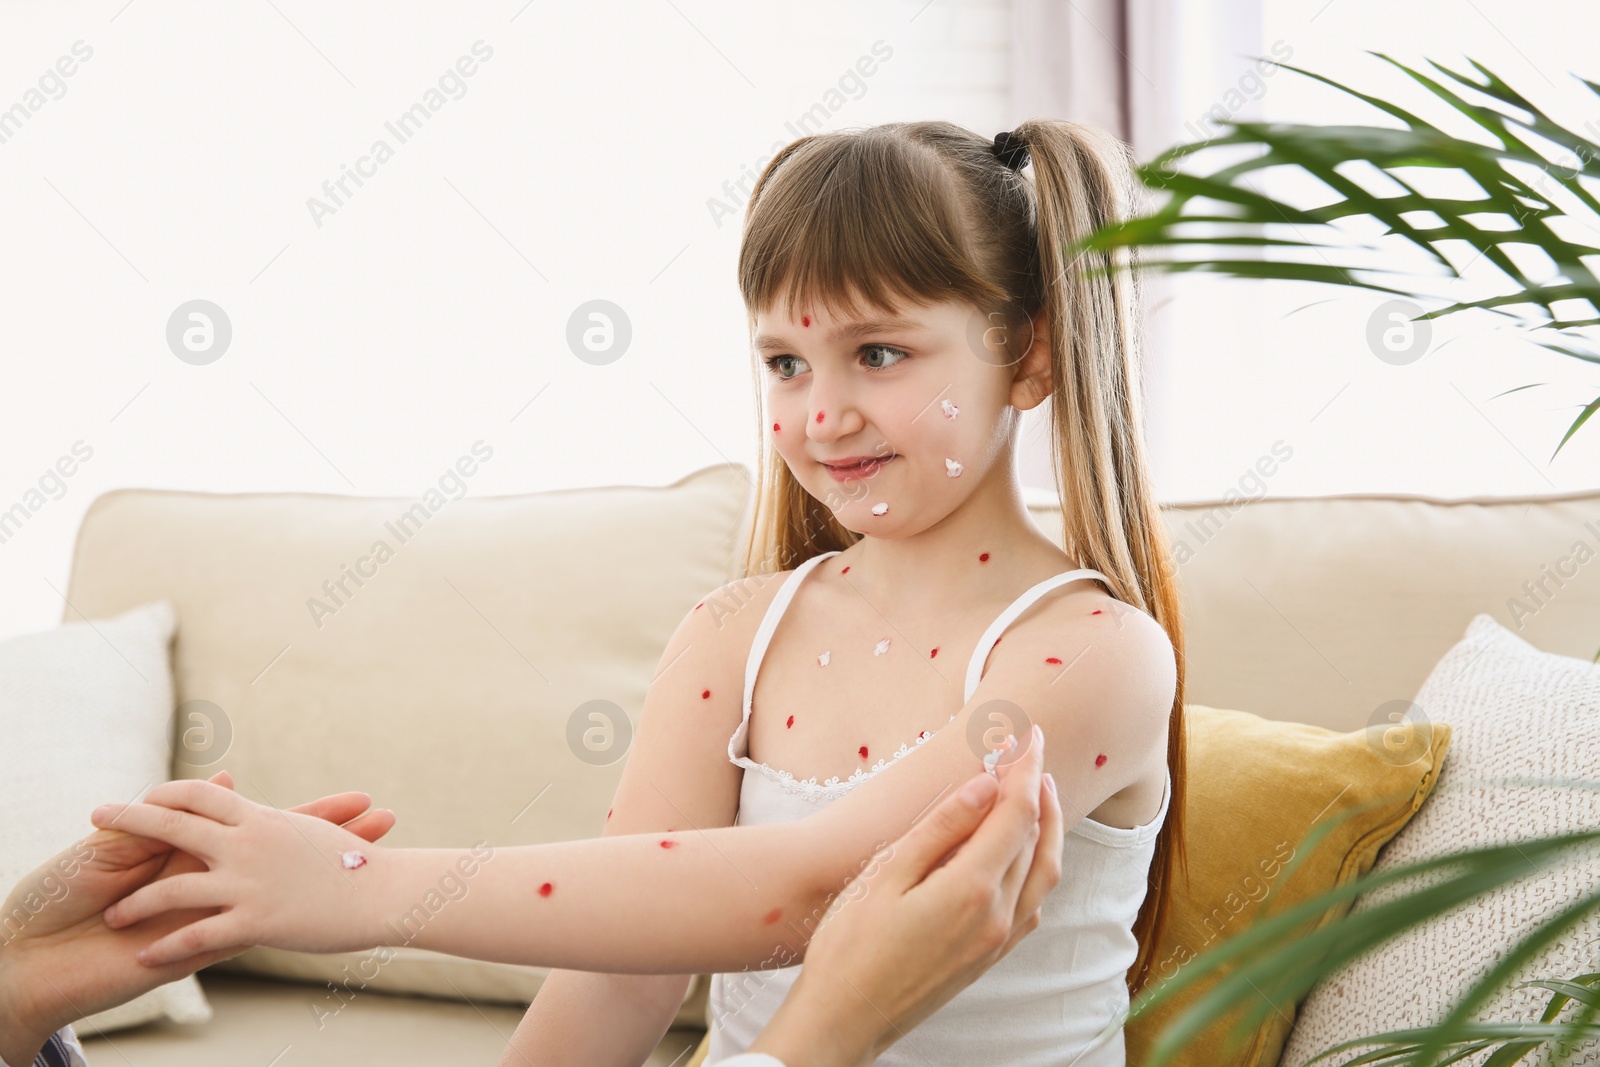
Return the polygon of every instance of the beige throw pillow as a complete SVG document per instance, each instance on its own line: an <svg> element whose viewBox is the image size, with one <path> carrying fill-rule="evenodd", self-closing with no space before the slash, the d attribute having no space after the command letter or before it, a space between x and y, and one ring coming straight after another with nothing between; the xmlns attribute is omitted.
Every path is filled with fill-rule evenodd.
<svg viewBox="0 0 1600 1067"><path fill-rule="evenodd" d="M1415 701L1427 719L1453 726L1451 754L1429 799L1379 856L1373 870L1384 871L1462 849L1558 834L1600 826L1600 790L1560 782L1600 778L1600 666L1534 648L1484 613L1473 617L1462 640L1445 654L1421 687ZM1464 992L1528 932L1600 885L1600 859L1589 853L1479 897L1380 946L1315 986L1301 1007L1279 1067L1298 1067L1315 1054L1339 1042L1387 1030L1439 1023ZM1600 915L1592 913L1524 967L1510 984L1540 977L1563 978L1600 969ZM1548 990L1506 988L1477 1012L1479 1020L1536 1021L1549 998ZM1391 883L1357 898L1353 913L1394 898L1408 887ZM1574 1067L1600 1064L1600 1048L1592 1044L1568 1062ZM1332 1066L1350 1062L1363 1050L1355 1049L1318 1062ZM1511 780L1549 778L1549 785ZM1464 1062L1481 1063L1487 1052Z"/></svg>

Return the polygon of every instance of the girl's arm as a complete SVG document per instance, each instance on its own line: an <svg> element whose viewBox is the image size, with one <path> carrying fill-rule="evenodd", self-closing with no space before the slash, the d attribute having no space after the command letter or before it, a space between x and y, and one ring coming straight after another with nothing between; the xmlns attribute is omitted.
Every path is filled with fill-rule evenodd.
<svg viewBox="0 0 1600 1067"><path fill-rule="evenodd" d="M876 849L901 835L927 806L978 770L990 732L1030 718L1050 741L1044 765L1055 777L1068 826L1165 759L1165 733L1176 677L1171 645L1154 620L1099 593L1042 601L1040 610L1014 624L969 703L922 746L814 816L791 823L644 834L503 849L365 849L344 831L268 809L205 783L185 782L156 787L149 803L119 809L135 831L169 841L204 858L212 870L145 888L106 913L113 926L177 907L218 906L228 910L179 931L151 948L151 961L170 960L215 948L256 944L323 952L402 943L475 958L627 973L679 973L777 967L798 961L829 896L868 862ZM351 849L365 851L367 862L351 870L339 858ZM107 823L116 807L97 814Z"/></svg>
<svg viewBox="0 0 1600 1067"><path fill-rule="evenodd" d="M687 611L663 650L644 701L639 722L601 836L732 825L738 809L741 770L727 758L727 741L741 719L744 662L761 612L771 597L751 596L747 580L716 589ZM647 1060L678 1013L692 974L626 974L554 969L546 976L501 1058L503 1067L521 1067L536 1063L546 1067L636 1067ZM607 1026L594 1026L597 1017L610 1020Z"/></svg>

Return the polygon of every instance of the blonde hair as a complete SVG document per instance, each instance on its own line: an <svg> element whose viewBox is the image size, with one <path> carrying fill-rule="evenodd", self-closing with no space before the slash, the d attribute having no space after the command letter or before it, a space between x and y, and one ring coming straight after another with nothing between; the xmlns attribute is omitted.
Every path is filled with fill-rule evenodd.
<svg viewBox="0 0 1600 1067"><path fill-rule="evenodd" d="M1115 266L1136 267L1136 253L1127 250L1068 257L1076 242L1093 229L1129 214L1138 193L1130 148L1094 125L1035 119L1011 131L1028 148L1033 178L1000 162L987 139L948 121L902 122L803 137L783 148L763 170L751 192L739 260L739 282L753 333L758 312L815 303L847 315L858 311L858 299L875 308L961 299L1018 327L1006 336L1028 336L1024 322L1042 309L1050 343L1052 464L1063 511L1064 550L1081 565L1106 574L1117 598L1148 613L1165 629L1177 654L1177 689L1169 721L1168 765L1173 779L1168 815L1156 841L1146 897L1134 926L1140 950L1127 978L1131 997L1153 979L1153 954L1167 920L1174 875L1184 867L1185 790L1184 650L1173 559L1153 487L1143 440L1138 274ZM745 578L790 568L822 552L847 548L859 538L802 487L762 433L760 476L740 564ZM758 399L763 378L756 364Z"/></svg>

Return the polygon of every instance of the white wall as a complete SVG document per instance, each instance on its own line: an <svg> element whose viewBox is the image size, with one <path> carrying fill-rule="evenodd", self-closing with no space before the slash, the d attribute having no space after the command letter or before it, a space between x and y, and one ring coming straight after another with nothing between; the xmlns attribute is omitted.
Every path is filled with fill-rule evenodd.
<svg viewBox="0 0 1600 1067"><path fill-rule="evenodd" d="M414 495L481 437L495 449L469 489L487 495L606 483L665 484L709 463L755 460L754 385L734 271L744 193L726 191L794 135L788 124L821 103L834 127L937 115L993 133L1005 100L1008 15L1003 0L762 5L647 0L601 3L318 4L287 0L224 4L113 0L94 4L9 3L0 7L0 111L20 102L79 40L91 53L0 146L0 297L6 336L0 355L0 511L18 503L78 440L93 453L0 548L0 636L56 625L75 531L91 499L116 486ZM617 303L631 320L632 340L622 359L601 367L576 359L565 338L572 311L593 298ZM232 322L231 346L209 366L180 362L166 342L168 316L194 298L216 302ZM492 51L404 144L386 128L481 41ZM384 138L394 154L317 225L306 203ZM718 197L731 212L718 222L707 204Z"/></svg>
<svg viewBox="0 0 1600 1067"><path fill-rule="evenodd" d="M0 637L57 624L76 525L94 496L120 486L414 495L480 438L496 450L469 486L481 495L607 483L664 484L711 462L755 462L754 389L734 274L743 194L736 190L809 108L830 106L831 128L937 115L989 134L1007 126L1009 4L1001 0L749 5L704 2L311 4L300 0L221 4L112 0L102 3L0 5L0 113L21 103L27 115L0 139L0 313L0 507L39 505L0 548ZM1295 451L1269 486L1274 494L1387 488L1437 493L1552 491L1598 484L1600 423L1547 465L1566 410L1599 375L1469 337L1405 369L1379 363L1360 340L1366 305L1335 292L1282 296L1219 280L1162 308L1150 390L1159 490L1169 500L1220 495L1282 437ZM1267 1L1264 39L1291 41L1296 62L1333 71L1382 67L1359 48L1465 47L1534 93L1569 69L1597 78L1592 14L1577 0L1536 5L1444 0L1417 5ZM622 307L633 334L624 357L601 367L576 358L565 337L574 309L598 298ZM218 304L233 327L229 349L205 366L180 361L166 340L173 311L198 298ZM1327 99L1276 74L1260 103L1272 117L1327 115ZM403 144L385 125L441 87L436 110ZM361 164L371 175L335 204L322 186ZM75 448L93 453L57 486L41 479ZM1534 379L1565 383L1489 403L1487 395ZM893 54L852 83L847 75L876 44ZM394 150L384 163L362 164L380 137ZM1029 482L1047 477L1033 432ZM480 41L493 55L449 73ZM1342 301L1283 318L1288 309L1332 296ZM313 218L310 197L337 209Z"/></svg>
<svg viewBox="0 0 1600 1067"><path fill-rule="evenodd" d="M1555 493L1600 487L1600 420L1587 425L1551 460L1561 437L1583 405L1600 396L1600 367L1547 353L1490 329L1482 316L1438 321L1426 355L1406 366L1379 360L1365 341L1368 320L1384 297L1341 287L1212 279L1184 280L1179 298L1156 313L1151 325L1162 334L1151 372L1152 437L1161 495L1168 499L1215 498L1231 488L1251 497L1262 491L1239 480L1280 439L1294 454L1265 480L1266 493L1293 496L1340 492L1411 492L1446 497ZM1416 70L1426 57L1470 73L1462 55L1473 57L1575 128L1591 121L1590 140L1600 140L1600 101L1567 72L1600 81L1600 10L1589 0L1436 0L1408 3L1374 0L1265 0L1259 55L1277 54L1292 64L1399 103L1456 135L1473 137L1472 128L1410 78L1364 50L1386 53ZM1279 70L1255 81L1232 78L1190 108L1190 142L1216 131L1200 118L1218 103L1248 119L1391 125L1387 115L1293 71ZM1481 261L1467 274L1471 284L1492 286L1497 275ZM1492 400L1493 395L1534 381L1550 384ZM1414 171L1410 175L1425 192L1445 189ZM1327 198L1310 189L1299 203L1320 203ZM1281 180L1266 187L1288 196ZM1457 185L1455 195L1480 195Z"/></svg>

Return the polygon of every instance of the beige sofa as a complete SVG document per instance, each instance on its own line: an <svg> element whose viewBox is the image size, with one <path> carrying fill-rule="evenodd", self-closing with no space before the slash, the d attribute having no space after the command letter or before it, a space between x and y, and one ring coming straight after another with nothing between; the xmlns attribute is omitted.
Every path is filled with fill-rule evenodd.
<svg viewBox="0 0 1600 1067"><path fill-rule="evenodd" d="M434 491L414 499L286 493L220 494L120 489L96 500L83 521L73 559L66 619L106 617L150 600L171 600L181 621L172 656L180 715L208 700L226 720L223 750L178 754L173 775L200 778L226 766L245 795L284 807L337 789L364 788L400 816L390 842L400 845L510 845L597 835L622 766L628 717L636 718L661 650L683 613L729 578L752 486L748 469L728 464L703 469L668 487L611 487L489 498ZM1347 731L1362 727L1384 702L1409 697L1477 611L1488 612L1541 649L1588 658L1600 641L1600 583L1551 581L1552 565L1600 528L1600 492L1559 497L1448 502L1382 495L1248 501L1239 498L1169 506L1166 516L1178 553L1189 640L1189 699ZM310 957L256 950L201 975L216 1017L205 1025L154 1024L85 1042L96 1065L494 1063L544 972L401 951L383 967L364 966L361 957ZM703 1032L706 980L699 975L651 1064L682 1063ZM1039 527L1058 537L1049 494L1027 492ZM609 749L584 740L586 728L609 721ZM1519 627L1514 600L1533 610Z"/></svg>

